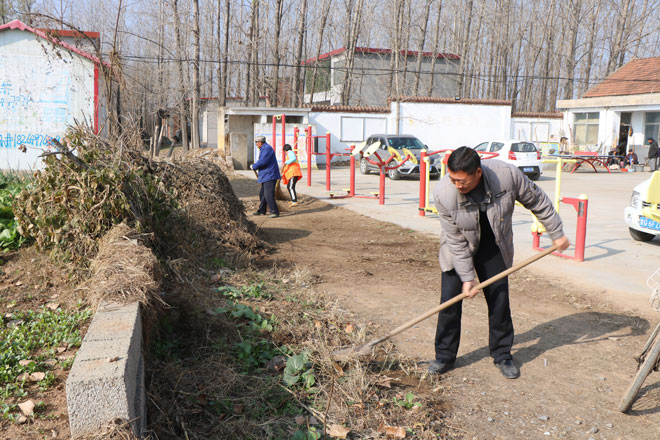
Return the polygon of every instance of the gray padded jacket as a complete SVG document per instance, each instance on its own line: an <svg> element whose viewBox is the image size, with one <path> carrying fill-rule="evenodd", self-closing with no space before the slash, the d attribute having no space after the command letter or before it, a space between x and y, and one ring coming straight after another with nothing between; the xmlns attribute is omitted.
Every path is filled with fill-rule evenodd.
<svg viewBox="0 0 660 440"><path fill-rule="evenodd" d="M495 159L490 159L481 163L487 206L486 213L497 243L507 267L512 267L514 252L512 222L515 200L519 201L524 207L532 211L545 227L551 239L554 240L563 237L562 221L545 192L529 179L515 166ZM478 248L480 236L479 207L458 191L447 175L436 184L433 193L442 228L439 256L439 260L442 272L455 269L463 282L475 280L473 258Z"/></svg>

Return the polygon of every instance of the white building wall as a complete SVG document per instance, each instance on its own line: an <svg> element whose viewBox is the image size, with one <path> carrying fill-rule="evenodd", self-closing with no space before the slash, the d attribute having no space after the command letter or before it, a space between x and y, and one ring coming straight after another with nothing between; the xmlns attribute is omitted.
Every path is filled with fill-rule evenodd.
<svg viewBox="0 0 660 440"><path fill-rule="evenodd" d="M64 137L67 126L77 121L93 126L94 110L94 63L61 47L56 48L29 32L14 30L0 31L0 168L16 170L38 169L42 166L39 156L45 150L51 149L48 144L49 136L60 140ZM23 144L28 148L24 154L17 149Z"/></svg>
<svg viewBox="0 0 660 440"><path fill-rule="evenodd" d="M391 102L391 127L396 127L398 115L399 134L410 134L417 137L432 150L449 148L453 149L464 145L473 146L488 139L505 139L509 137L511 129L511 105L454 104L440 103L400 103L397 113L397 102Z"/></svg>
<svg viewBox="0 0 660 440"><path fill-rule="evenodd" d="M559 142L562 136L566 136L566 132L563 119L547 118L512 117L510 138L533 142Z"/></svg>
<svg viewBox="0 0 660 440"><path fill-rule="evenodd" d="M331 135L331 153L347 153L348 148L363 141L376 130L380 133L391 133L388 119L390 114L384 113L359 113L337 112L310 112L309 117L309 123L314 126L317 135L324 135L329 132ZM319 140L319 152L325 152L325 141ZM325 164L325 156L317 156L318 164ZM347 160L347 157L335 157L334 161L343 160Z"/></svg>

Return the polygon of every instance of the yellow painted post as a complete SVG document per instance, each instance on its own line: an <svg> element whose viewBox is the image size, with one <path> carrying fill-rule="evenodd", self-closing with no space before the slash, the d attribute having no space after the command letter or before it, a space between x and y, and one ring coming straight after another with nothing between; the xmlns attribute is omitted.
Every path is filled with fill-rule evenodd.
<svg viewBox="0 0 660 440"><path fill-rule="evenodd" d="M426 191L424 209L428 210L429 206L430 184L430 160L427 156L424 159L426 163L426 168L425 166L426 171L425 176L426 183L425 185Z"/></svg>

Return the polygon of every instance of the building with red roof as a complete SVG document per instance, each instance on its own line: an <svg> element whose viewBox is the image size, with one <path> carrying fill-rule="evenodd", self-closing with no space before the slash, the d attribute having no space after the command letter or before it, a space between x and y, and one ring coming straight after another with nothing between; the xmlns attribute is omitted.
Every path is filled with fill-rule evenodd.
<svg viewBox="0 0 660 440"><path fill-rule="evenodd" d="M76 121L88 124L98 132L105 113L101 98L100 59L89 51L96 52L100 39L99 33L40 29L29 27L17 19L0 27L0 115L0 169L29 170L41 167L40 155L51 147L50 138L64 138L67 127Z"/></svg>

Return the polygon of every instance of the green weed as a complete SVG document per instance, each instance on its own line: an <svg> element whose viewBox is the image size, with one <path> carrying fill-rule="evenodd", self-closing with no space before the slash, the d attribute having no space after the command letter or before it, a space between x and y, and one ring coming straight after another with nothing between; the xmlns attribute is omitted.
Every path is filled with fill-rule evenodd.
<svg viewBox="0 0 660 440"><path fill-rule="evenodd" d="M411 409L415 407L420 407L423 405L419 402L415 402L415 397L412 392L408 392L403 399L397 399L396 395L393 398L394 403L398 406L407 409Z"/></svg>

